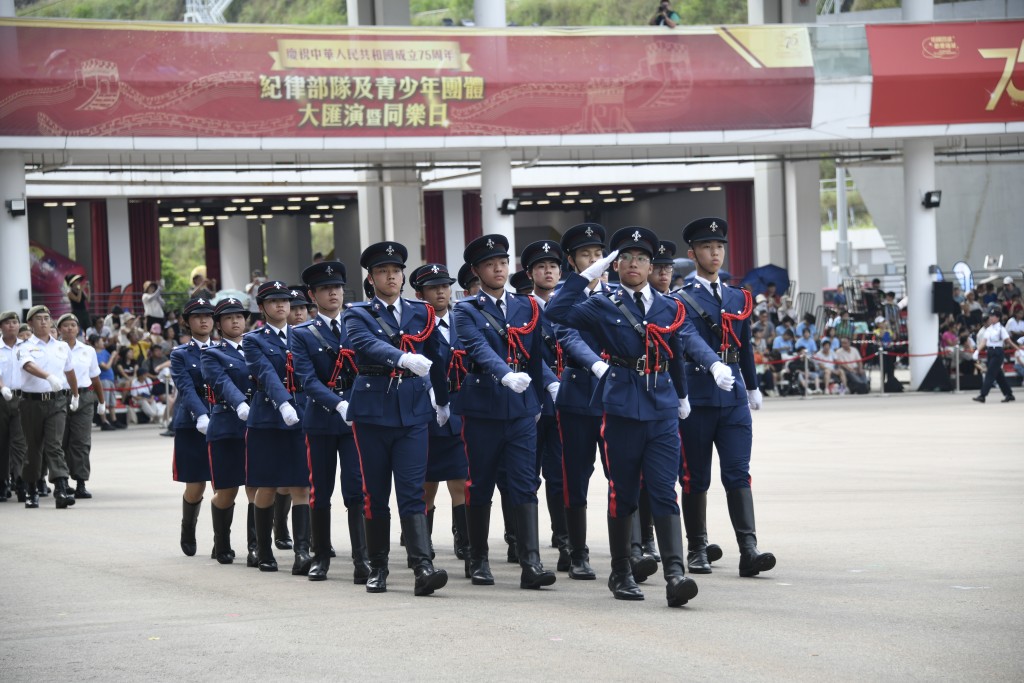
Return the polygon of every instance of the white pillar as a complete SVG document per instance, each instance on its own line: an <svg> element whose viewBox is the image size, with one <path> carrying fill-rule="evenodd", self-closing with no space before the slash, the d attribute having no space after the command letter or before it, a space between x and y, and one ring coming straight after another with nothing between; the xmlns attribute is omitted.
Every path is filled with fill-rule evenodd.
<svg viewBox="0 0 1024 683"><path fill-rule="evenodd" d="M821 237L819 187L819 165L817 161L785 162L784 167L786 206L786 232L787 268L791 279L797 282L798 291L814 293L817 304L824 280L821 262ZM789 292L790 296L795 300L796 292Z"/></svg>
<svg viewBox="0 0 1024 683"><path fill-rule="evenodd" d="M359 257L361 253L360 240L359 211L349 204L344 210L334 210L334 245L335 259L341 262L346 266L347 281L345 288L345 301L360 301L364 299L361 282L362 275L359 265Z"/></svg>
<svg viewBox="0 0 1024 683"><path fill-rule="evenodd" d="M249 226L248 233L248 245L250 277L247 278L247 283L251 278L251 270L260 270L266 275L267 266L265 260L264 229L262 222L254 222Z"/></svg>
<svg viewBox="0 0 1024 683"><path fill-rule="evenodd" d="M0 17L10 17L12 18L16 16L14 0L0 0Z"/></svg>
<svg viewBox="0 0 1024 683"><path fill-rule="evenodd" d="M250 228L249 224L257 221L249 221L243 216L239 215L218 221L218 233L220 257L220 267L221 281L220 286L224 289L235 289L244 291L245 286L250 282L249 234ZM260 226L256 225L251 226L253 230L257 230Z"/></svg>
<svg viewBox="0 0 1024 683"><path fill-rule="evenodd" d="M292 284L298 281L300 272L298 243L296 237L296 217L291 215L278 215L268 221L266 229L267 277L273 280L282 280L288 284Z"/></svg>
<svg viewBox="0 0 1024 683"><path fill-rule="evenodd" d="M113 197L107 199L108 251L110 270L110 283L112 287L119 285L123 286L132 282L132 259L130 239L128 201L126 197Z"/></svg>
<svg viewBox="0 0 1024 683"><path fill-rule="evenodd" d="M901 4L901 12L903 21L910 22L931 22L934 18L934 4L933 0L904 0Z"/></svg>
<svg viewBox="0 0 1024 683"><path fill-rule="evenodd" d="M846 168L841 165L837 165L835 178L836 188L836 219L837 227L836 260L839 271L840 282L850 275L851 261L851 249L848 232L848 224L847 181Z"/></svg>
<svg viewBox="0 0 1024 683"><path fill-rule="evenodd" d="M300 282L301 271L306 267L312 263L311 220L308 215L297 215L295 218L295 231L294 236L297 252L298 276L288 282L291 284L296 284Z"/></svg>
<svg viewBox="0 0 1024 683"><path fill-rule="evenodd" d="M917 389L933 363L938 349L938 316L932 312L931 304L933 275L929 271L929 267L937 264L936 210L922 207L923 193L938 189L935 184L934 142L929 139L908 139L904 144L904 201L907 242L907 268L906 275L908 300L907 319L910 358L911 388Z"/></svg>
<svg viewBox="0 0 1024 683"><path fill-rule="evenodd" d="M784 182L781 162L755 162L754 193L755 261L756 265L775 264L783 267L787 267Z"/></svg>
<svg viewBox="0 0 1024 683"><path fill-rule="evenodd" d="M346 5L347 9L348 25L353 26L367 25L372 26L406 26L411 24L411 13L409 0L347 0Z"/></svg>
<svg viewBox="0 0 1024 683"><path fill-rule="evenodd" d="M447 190L442 193L445 231L446 261L450 273L456 273L463 263L463 255L466 245L465 240L464 223L463 190Z"/></svg>
<svg viewBox="0 0 1024 683"><path fill-rule="evenodd" d="M474 19L476 27L502 28L507 25L505 0L474 0Z"/></svg>
<svg viewBox="0 0 1024 683"><path fill-rule="evenodd" d="M75 261L85 268L88 280L92 281L92 258L93 250L91 224L91 214L90 201L79 201L73 209L75 242Z"/></svg>
<svg viewBox="0 0 1024 683"><path fill-rule="evenodd" d="M515 271L514 265L518 257L515 241L514 226L514 216L501 214L500 209L502 200L514 197L511 176L511 156L507 150L481 152L481 186L482 230L483 234L502 234L509 240L510 260L510 268Z"/></svg>
<svg viewBox="0 0 1024 683"><path fill-rule="evenodd" d="M387 240L394 240L406 246L409 251L406 266L408 273L423 264L422 252L423 236L422 191L415 174L410 171L385 171L384 178L387 183L383 189L384 233Z"/></svg>
<svg viewBox="0 0 1024 683"><path fill-rule="evenodd" d="M18 152L0 151L0 246L0 310L14 310L19 312L32 306L28 222L27 215L12 216L2 203L14 199L26 200L26 184L23 155Z"/></svg>

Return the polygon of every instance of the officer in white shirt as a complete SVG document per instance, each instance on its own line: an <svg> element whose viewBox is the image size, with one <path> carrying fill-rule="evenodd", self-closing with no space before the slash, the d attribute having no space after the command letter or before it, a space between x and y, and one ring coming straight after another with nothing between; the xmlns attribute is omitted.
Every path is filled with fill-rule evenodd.
<svg viewBox="0 0 1024 683"><path fill-rule="evenodd" d="M20 412L22 377L21 368L17 361L17 347L21 343L17 336L20 325L19 315L14 311L0 312L0 331L2 335L0 342L0 502L4 502L11 496L12 476L15 480L14 485L18 492L20 503L25 501L25 487L21 477L21 470L24 463L25 449L25 442L20 420Z"/></svg>
<svg viewBox="0 0 1024 683"><path fill-rule="evenodd" d="M54 484L54 497L57 508L66 508L74 504L75 499L68 485L68 474L62 444L68 406L73 411L78 410L79 392L68 345L51 337L52 320L48 308L40 305L30 309L26 318L33 335L19 347L18 361L23 372L21 419L27 443L27 453L22 475L24 482L34 482L40 477L44 457L49 471L50 482ZM38 493L34 488L28 495L25 504L27 508L38 508Z"/></svg>
<svg viewBox="0 0 1024 683"><path fill-rule="evenodd" d="M95 350L92 346L78 339L79 327L77 318L68 312L59 318L57 328L61 339L69 346L73 368L79 390L79 405L77 410L68 412L62 445L69 468L71 478L76 480L74 499L85 499L92 498L85 485L90 476L91 468L90 458L92 425L94 410L100 415L105 415L106 403L100 400L103 390L99 378L100 371Z"/></svg>
<svg viewBox="0 0 1024 683"><path fill-rule="evenodd" d="M977 402L984 403L993 383L998 385L1004 396L1002 403L1006 403L1016 400L1002 370L1005 358L1004 343L1009 342L1015 349L1019 348L1011 338L1001 323L1001 312L998 308L994 308L989 311L988 325L978 332L977 339L977 348L972 356L978 361L981 349L987 349L987 367L980 394L972 399Z"/></svg>

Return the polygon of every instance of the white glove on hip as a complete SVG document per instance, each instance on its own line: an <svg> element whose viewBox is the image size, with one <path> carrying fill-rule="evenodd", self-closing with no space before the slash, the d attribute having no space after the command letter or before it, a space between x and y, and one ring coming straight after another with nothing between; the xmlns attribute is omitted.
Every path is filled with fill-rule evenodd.
<svg viewBox="0 0 1024 683"><path fill-rule="evenodd" d="M979 360L980 354L980 350L975 350L972 355L973 359L975 361Z"/></svg>
<svg viewBox="0 0 1024 683"><path fill-rule="evenodd" d="M520 372L510 372L502 377L501 384L509 388L516 393L523 393L530 384L531 380L530 376L526 373Z"/></svg>
<svg viewBox="0 0 1024 683"><path fill-rule="evenodd" d="M285 403L280 406L279 411L284 421L287 426L292 426L298 423L299 419L295 409L290 403Z"/></svg>
<svg viewBox="0 0 1024 683"><path fill-rule="evenodd" d="M761 392L759 389L747 390L748 402L749 408L752 410L760 410L763 404L763 397Z"/></svg>
<svg viewBox="0 0 1024 683"><path fill-rule="evenodd" d="M597 360L591 367L591 372L600 380L609 369L609 364L602 360Z"/></svg>
<svg viewBox="0 0 1024 683"><path fill-rule="evenodd" d="M559 389L559 382L551 382L546 388L551 398L552 402L556 401Z"/></svg>
<svg viewBox="0 0 1024 683"><path fill-rule="evenodd" d="M615 250L608 255L587 267L587 268L579 274L589 282L598 278L607 271L613 261L617 258L619 251Z"/></svg>
<svg viewBox="0 0 1024 683"><path fill-rule="evenodd" d="M197 420L196 424L196 428L200 433L205 435L207 432L210 420L208 415L203 414Z"/></svg>
<svg viewBox="0 0 1024 683"><path fill-rule="evenodd" d="M420 354L406 353L399 358L398 365L401 368L408 369L416 375L422 377L428 374L433 362Z"/></svg>
<svg viewBox="0 0 1024 683"><path fill-rule="evenodd" d="M62 390L64 385L64 381L56 375L51 374L46 377L46 380L50 385L53 392L57 392Z"/></svg>
<svg viewBox="0 0 1024 683"><path fill-rule="evenodd" d="M736 381L731 368L719 360L711 366L710 371L714 378L718 387L724 391L731 391Z"/></svg>
<svg viewBox="0 0 1024 683"><path fill-rule="evenodd" d="M100 416L104 416L107 411L105 403L101 401L97 406L97 414Z"/></svg>
<svg viewBox="0 0 1024 683"><path fill-rule="evenodd" d="M75 412L79 409L80 401L80 395L71 395L70 401L69 408L71 412Z"/></svg>
<svg viewBox="0 0 1024 683"><path fill-rule="evenodd" d="M4 400L8 401L12 400L13 396L12 390L9 387L5 386L0 389L0 393Z"/></svg>
<svg viewBox="0 0 1024 683"><path fill-rule="evenodd" d="M436 416L438 426L443 426L447 423L450 418L450 408L449 404L444 406L436 407Z"/></svg>
<svg viewBox="0 0 1024 683"><path fill-rule="evenodd" d="M248 415L249 417L250 408L248 404L242 401L237 407L235 412L238 417L241 421L247 421Z"/></svg>
<svg viewBox="0 0 1024 683"><path fill-rule="evenodd" d="M687 396L679 400L678 416L680 420L684 420L690 415L691 411L691 407Z"/></svg>

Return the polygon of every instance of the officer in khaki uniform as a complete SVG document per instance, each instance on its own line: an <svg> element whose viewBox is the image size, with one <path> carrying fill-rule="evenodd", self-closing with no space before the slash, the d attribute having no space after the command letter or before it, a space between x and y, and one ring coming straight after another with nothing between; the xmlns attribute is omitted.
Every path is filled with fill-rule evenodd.
<svg viewBox="0 0 1024 683"><path fill-rule="evenodd" d="M22 392L21 419L27 442L27 452L22 477L25 482L35 482L40 476L44 457L47 464L50 480L54 485L54 497L57 508L66 508L76 502L68 485L68 474L62 444L68 406L73 411L78 409L79 393L68 344L50 337L52 322L48 308L44 306L33 306L26 317L33 335L19 347L18 360L24 374ZM28 493L25 505L30 508L38 508L38 491L33 490Z"/></svg>
<svg viewBox="0 0 1024 683"><path fill-rule="evenodd" d="M0 342L0 502L5 502L11 495L12 478L16 480L13 484L17 489L20 502L25 502L25 487L20 475L24 460L25 442L20 420L22 373L17 360L18 345L21 343L17 336L20 325L18 314L13 311L0 312L0 331L2 335Z"/></svg>
<svg viewBox="0 0 1024 683"><path fill-rule="evenodd" d="M99 378L100 371L95 350L91 345L78 340L79 324L76 315L67 312L58 319L57 329L61 339L68 345L71 355L71 360L79 390L79 405L77 410L68 411L62 444L71 478L76 480L74 499L90 499L93 495L85 488L91 472L91 436L94 407L100 415L105 415L105 403L100 400L103 391Z"/></svg>

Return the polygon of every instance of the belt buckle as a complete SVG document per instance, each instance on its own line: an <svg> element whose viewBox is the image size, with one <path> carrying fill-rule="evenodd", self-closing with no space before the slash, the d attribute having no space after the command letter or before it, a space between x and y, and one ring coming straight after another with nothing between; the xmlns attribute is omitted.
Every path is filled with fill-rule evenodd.
<svg viewBox="0 0 1024 683"><path fill-rule="evenodd" d="M646 355L641 357L636 360L635 369L639 374L643 374L647 367L647 359Z"/></svg>

